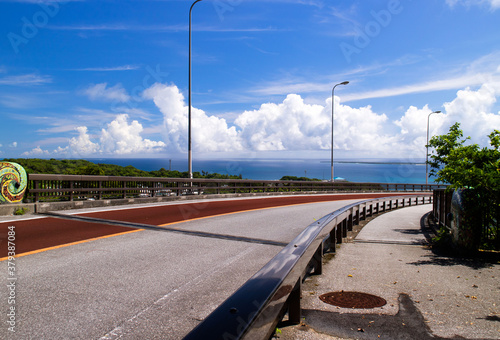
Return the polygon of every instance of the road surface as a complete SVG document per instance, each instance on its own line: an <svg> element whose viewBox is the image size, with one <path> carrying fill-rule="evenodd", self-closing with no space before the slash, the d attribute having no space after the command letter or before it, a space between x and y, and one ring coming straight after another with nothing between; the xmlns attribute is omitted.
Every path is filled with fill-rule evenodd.
<svg viewBox="0 0 500 340"><path fill-rule="evenodd" d="M323 216L354 201L374 196L369 194L349 196L332 195L312 196L321 202L312 203L311 196L200 201L195 203L174 203L136 208L127 207L109 211L90 212L78 211L78 216L135 223L137 228L82 221L56 217L2 222L2 248L6 248L9 228L14 226L16 253L24 256L0 262L4 282L0 291L3 298L2 339L180 339L237 289L308 225ZM163 226L164 231L142 230L140 225ZM12 306L15 315L7 314ZM12 323L15 333L8 329Z"/></svg>

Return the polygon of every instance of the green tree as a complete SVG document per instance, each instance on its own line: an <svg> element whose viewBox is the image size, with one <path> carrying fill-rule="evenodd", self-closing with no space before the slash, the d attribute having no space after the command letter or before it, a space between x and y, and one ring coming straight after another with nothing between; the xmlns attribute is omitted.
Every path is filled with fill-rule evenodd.
<svg viewBox="0 0 500 340"><path fill-rule="evenodd" d="M455 123L450 129L448 134L434 137L429 141L429 147L434 148L434 154L430 155L431 159L429 162L431 169L430 174L436 177L438 182L449 183L451 188L471 188L493 190L500 190L500 130L494 130L489 136L491 148L484 147L482 148L476 144L465 145L465 142L471 137L463 138L463 133L459 123Z"/></svg>
<svg viewBox="0 0 500 340"><path fill-rule="evenodd" d="M431 168L430 174L436 177L437 181L451 184L448 189L467 189L462 191L463 207L465 211L462 222L463 226L470 236L471 243L473 248L488 248L500 250L500 130L495 130L488 136L490 140L490 147L481 147L476 144L465 144L470 137L464 138L458 122L450 127L448 134L433 137L430 141L428 146L434 149L430 162Z"/></svg>
<svg viewBox="0 0 500 340"><path fill-rule="evenodd" d="M82 175L103 176L105 173L103 169L98 165L93 163L90 164L82 167L76 170L76 174L81 175Z"/></svg>

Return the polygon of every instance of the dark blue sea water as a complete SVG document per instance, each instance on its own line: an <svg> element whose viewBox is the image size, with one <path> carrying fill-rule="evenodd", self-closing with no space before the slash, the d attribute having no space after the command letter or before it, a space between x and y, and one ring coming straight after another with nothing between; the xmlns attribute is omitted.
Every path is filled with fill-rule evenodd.
<svg viewBox="0 0 500 340"><path fill-rule="evenodd" d="M241 175L245 179L277 180L286 175L293 176L315 178L322 180L329 180L331 176L331 166L329 160L293 159L232 159L230 160L193 160L193 171L225 174L232 175ZM334 176L343 178L351 182L392 183L407 183L420 184L425 183L425 163L403 163L399 160L344 160L334 163ZM159 170L161 168L183 171L187 171L188 167L187 160L170 159L88 159L93 162L126 166L130 165L145 171ZM428 183L433 182L432 177Z"/></svg>

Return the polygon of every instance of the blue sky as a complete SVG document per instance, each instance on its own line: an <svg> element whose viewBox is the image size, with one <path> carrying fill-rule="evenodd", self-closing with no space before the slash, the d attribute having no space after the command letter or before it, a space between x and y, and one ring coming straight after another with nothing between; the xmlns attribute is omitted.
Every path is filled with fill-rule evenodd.
<svg viewBox="0 0 500 340"><path fill-rule="evenodd" d="M430 116L430 134L443 134L455 122L460 122L465 133L476 143L486 146L488 133L500 128L500 65L500 0L386 0L382 1L336 0L203 0L194 6L193 17L193 158L223 159L233 157L314 158L329 159L331 143L331 98L333 85L346 81L351 83L335 88L335 158L397 158L407 160L424 159L428 113L437 109L443 113ZM0 109L2 120L0 135L0 157L84 158L187 157L188 35L188 15L192 0L134 1L59 1L13 0L0 2Z"/></svg>

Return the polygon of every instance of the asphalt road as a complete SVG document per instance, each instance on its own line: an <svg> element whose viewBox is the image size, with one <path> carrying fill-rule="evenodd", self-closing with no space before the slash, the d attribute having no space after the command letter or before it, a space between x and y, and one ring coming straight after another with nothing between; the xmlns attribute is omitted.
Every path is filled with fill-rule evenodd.
<svg viewBox="0 0 500 340"><path fill-rule="evenodd" d="M46 239L59 238L50 250L37 252L0 263L4 283L0 287L1 296L14 298L15 302L9 305L7 297L1 303L4 312L0 338L21 339L180 339L281 250L282 246L247 242L236 239L224 239L173 232L142 230L55 218L45 218L36 220L3 222L1 227L16 226L16 251L19 255L26 241L24 229L32 228L31 235L37 235L38 249L50 246ZM179 231L195 230L201 233L216 233L270 241L286 244L313 221L353 201L353 196L343 196L346 200L304 204L308 200L300 202L299 196L292 196L296 201L280 202L279 198L267 199L208 201L191 204L166 204L133 209L129 208L93 213L81 212L83 216L169 226ZM15 306L14 332L8 330L8 311ZM15 288L11 289L7 278L14 265ZM81 240L119 232L117 236L95 239L87 243ZM57 247L63 243L79 241L69 246ZM263 210L273 204L279 207ZM2 236L2 249L6 243ZM59 233L66 235L61 239Z"/></svg>

